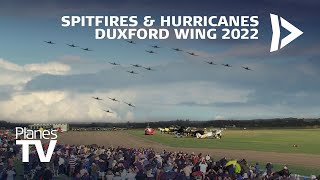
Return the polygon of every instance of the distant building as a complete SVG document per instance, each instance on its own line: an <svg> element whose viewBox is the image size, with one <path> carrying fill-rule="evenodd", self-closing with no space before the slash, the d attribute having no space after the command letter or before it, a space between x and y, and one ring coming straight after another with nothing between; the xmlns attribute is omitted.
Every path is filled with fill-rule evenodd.
<svg viewBox="0 0 320 180"><path fill-rule="evenodd" d="M36 130L41 128L46 129L61 129L62 132L67 132L69 129L69 124L63 123L59 123L55 124L35 124L29 125L29 129L31 129Z"/></svg>

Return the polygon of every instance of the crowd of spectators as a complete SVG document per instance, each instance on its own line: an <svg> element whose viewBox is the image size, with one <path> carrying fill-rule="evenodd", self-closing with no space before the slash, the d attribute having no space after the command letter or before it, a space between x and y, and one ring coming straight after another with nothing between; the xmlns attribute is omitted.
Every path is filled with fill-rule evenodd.
<svg viewBox="0 0 320 180"><path fill-rule="evenodd" d="M23 163L23 174L18 175L15 166L16 162L21 162L21 154L20 147L14 144L14 140L0 136L0 142L1 148L0 153L1 157L0 164L0 179L7 180L21 179L40 180L48 180L62 178L76 180L96 180L100 179L105 180L231 180L254 179L297 179L297 177L293 176L286 165L279 171L275 171L272 163L268 163L264 165L257 164L249 165L245 159L237 160L229 160L225 158L219 159L215 159L210 155L181 152L170 152L165 150L158 152L150 148L139 148L139 149L119 147L107 147L95 145L67 145L57 144L54 152L49 163L40 163L37 154L35 150L31 150L29 157L29 163ZM312 177L319 180L319 177ZM45 150L48 147L44 146Z"/></svg>

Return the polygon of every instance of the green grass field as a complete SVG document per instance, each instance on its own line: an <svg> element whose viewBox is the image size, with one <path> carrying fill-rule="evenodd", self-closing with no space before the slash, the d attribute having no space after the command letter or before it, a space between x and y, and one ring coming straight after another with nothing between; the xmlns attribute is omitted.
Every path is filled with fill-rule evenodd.
<svg viewBox="0 0 320 180"><path fill-rule="evenodd" d="M223 138L219 140L206 139L186 138L173 138L172 135L156 133L155 135L151 136L145 136L143 130L129 130L128 132L133 135L148 139L168 146L175 147L202 148L230 149L243 150L249 150L260 151L273 152L296 153L316 154L320 154L320 129L289 129L281 130L278 129L274 130L227 130L223 132ZM291 146L295 144L299 145L296 149Z"/></svg>
<svg viewBox="0 0 320 180"><path fill-rule="evenodd" d="M320 129L273 129L271 130L227 130L223 132L223 138L219 140L190 138L186 137L182 138L174 138L173 135L163 134L157 133L152 136L145 136L143 130L129 130L128 133L143 138L165 145L172 147L201 148L206 148L244 150L249 150L269 152L294 153L316 154L320 154ZM307 176L311 174L320 174L320 167L315 167L313 168L301 166L291 165L290 170L295 173L305 175ZM284 165L275 164L275 168L280 170ZM299 145L296 149L291 146L295 144ZM264 164L267 162L260 162L260 164ZM249 162L253 164L255 162Z"/></svg>

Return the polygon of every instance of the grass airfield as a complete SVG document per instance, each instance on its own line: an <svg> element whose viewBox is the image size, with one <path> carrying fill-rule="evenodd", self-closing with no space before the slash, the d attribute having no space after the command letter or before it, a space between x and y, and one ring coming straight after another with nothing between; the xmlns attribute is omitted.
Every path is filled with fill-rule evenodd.
<svg viewBox="0 0 320 180"><path fill-rule="evenodd" d="M150 140L169 146L174 147L201 148L229 149L240 150L246 150L263 151L270 152L293 153L316 154L320 154L320 129L272 129L268 130L228 130L224 131L222 139L200 139L188 137L178 138L174 138L174 136L169 134L162 134L157 131L156 135L150 136L145 136L143 130L129 130L128 132L133 135ZM298 145L298 147L293 147L293 145Z"/></svg>

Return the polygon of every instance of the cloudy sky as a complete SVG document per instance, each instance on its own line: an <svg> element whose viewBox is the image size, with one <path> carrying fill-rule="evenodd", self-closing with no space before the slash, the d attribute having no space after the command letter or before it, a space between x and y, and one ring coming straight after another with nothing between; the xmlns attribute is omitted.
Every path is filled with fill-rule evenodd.
<svg viewBox="0 0 320 180"><path fill-rule="evenodd" d="M256 1L252 0L236 1L172 1L167 0L157 1L145 0L131 1L127 0L111 1L46 1L22 1L13 0L0 3L0 120L16 122L97 122L158 121L180 119L205 120L218 119L244 119L286 117L320 117L320 36L319 13L320 2L311 0L302 1L292 0ZM94 40L94 28L65 28L60 25L62 15L134 15L141 16L150 15L157 17L164 15L259 15L259 40L176 40L172 38L165 40L135 40L137 44L133 45L121 40ZM273 53L269 52L272 34L269 13L278 14L303 31L303 35L281 50ZM109 101L107 97L114 97L122 101L131 102L137 108L131 108L125 104ZM194 58L184 52L176 52L171 49L176 47L201 55ZM78 48L69 48L66 43L73 43L85 48L87 47L95 51L86 52ZM156 71L148 71L141 68L130 67L130 64L139 64L152 67ZM210 66L205 61L214 61L219 64L228 63L234 67ZM149 54L144 51L149 49L155 44L161 47L155 50L158 54ZM114 67L107 62L114 61L120 63L122 67ZM106 101L95 101L92 96L102 97ZM138 75L127 74L127 70L138 71ZM55 41L55 45L45 44L45 40ZM248 66L254 71L246 71L240 66ZM104 113L103 109L113 111L113 114Z"/></svg>

